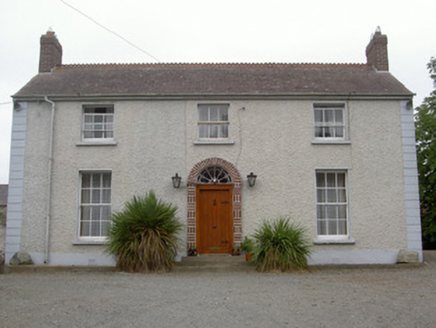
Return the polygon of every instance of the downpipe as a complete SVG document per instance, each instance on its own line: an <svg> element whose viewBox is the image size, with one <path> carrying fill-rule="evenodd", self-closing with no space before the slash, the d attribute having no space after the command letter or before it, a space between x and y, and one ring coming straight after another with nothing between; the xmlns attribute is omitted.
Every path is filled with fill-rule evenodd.
<svg viewBox="0 0 436 328"><path fill-rule="evenodd" d="M45 244L44 255L44 264L49 264L50 256L50 232L51 210L51 202L52 180L52 175L53 153L53 144L54 128L55 108L55 104L53 101L49 100L47 96L43 96L45 101L51 104L51 116L50 131L49 140L48 163L48 167L47 190L46 218Z"/></svg>

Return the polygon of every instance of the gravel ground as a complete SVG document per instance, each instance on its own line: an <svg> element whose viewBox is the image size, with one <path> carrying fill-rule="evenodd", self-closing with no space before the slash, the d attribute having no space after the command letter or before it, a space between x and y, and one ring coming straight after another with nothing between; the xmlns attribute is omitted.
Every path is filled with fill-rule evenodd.
<svg viewBox="0 0 436 328"><path fill-rule="evenodd" d="M113 272L80 272L28 273L0 275L0 327L308 327L436 327L436 263L428 263L418 267L331 269L302 273L273 274L247 273L175 273L156 275L132 274Z"/></svg>

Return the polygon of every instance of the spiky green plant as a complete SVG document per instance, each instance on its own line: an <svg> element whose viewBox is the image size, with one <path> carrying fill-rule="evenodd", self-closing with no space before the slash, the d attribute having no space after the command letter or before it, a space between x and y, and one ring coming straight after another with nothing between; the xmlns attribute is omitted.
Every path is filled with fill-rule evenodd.
<svg viewBox="0 0 436 328"><path fill-rule="evenodd" d="M259 229L255 231L254 237L256 245L252 260L255 264L258 271L262 272L271 271L287 271L293 269L301 270L306 269L308 265L307 261L311 253L311 245L306 236L306 229L300 225L294 223L290 223L290 219L286 217L281 217L272 221L263 221Z"/></svg>
<svg viewBox="0 0 436 328"><path fill-rule="evenodd" d="M160 272L170 270L174 263L174 259L177 253L178 238L177 234L181 231L182 225L176 217L177 207L158 199L152 190L144 196L134 196L133 199L125 203L125 207L123 211L112 214L112 224L109 230L107 248L108 253L116 255L117 261L117 268L123 271L132 272Z"/></svg>

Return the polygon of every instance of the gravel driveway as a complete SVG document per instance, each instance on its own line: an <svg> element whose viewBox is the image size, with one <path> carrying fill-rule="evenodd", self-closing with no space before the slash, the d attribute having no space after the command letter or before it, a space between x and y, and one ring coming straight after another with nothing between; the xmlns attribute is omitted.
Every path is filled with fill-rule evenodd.
<svg viewBox="0 0 436 328"><path fill-rule="evenodd" d="M28 273L0 275L0 327L436 327L436 263L427 263L420 267L332 269L314 271L310 273L262 274L254 272L224 273L175 273L155 275L132 274L112 272L82 272Z"/></svg>

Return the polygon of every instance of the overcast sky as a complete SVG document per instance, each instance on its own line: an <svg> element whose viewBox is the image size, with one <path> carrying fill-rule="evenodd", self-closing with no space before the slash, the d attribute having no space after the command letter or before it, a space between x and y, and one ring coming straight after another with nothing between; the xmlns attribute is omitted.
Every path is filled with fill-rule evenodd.
<svg viewBox="0 0 436 328"><path fill-rule="evenodd" d="M343 0L307 0L303 1L283 0L121 0L64 0L69 4L152 55L161 62L277 62L366 63L365 48L377 26L388 36L388 52L391 73L417 95L413 103L416 108L431 91L433 85L426 68L429 58L436 55L436 0L369 0L363 1ZM8 183L10 136L12 113L11 95L15 93L37 73L39 60L39 38L51 25L63 47L63 63L133 63L156 62L153 58L138 50L89 20L58 0L0 0L0 183Z"/></svg>

